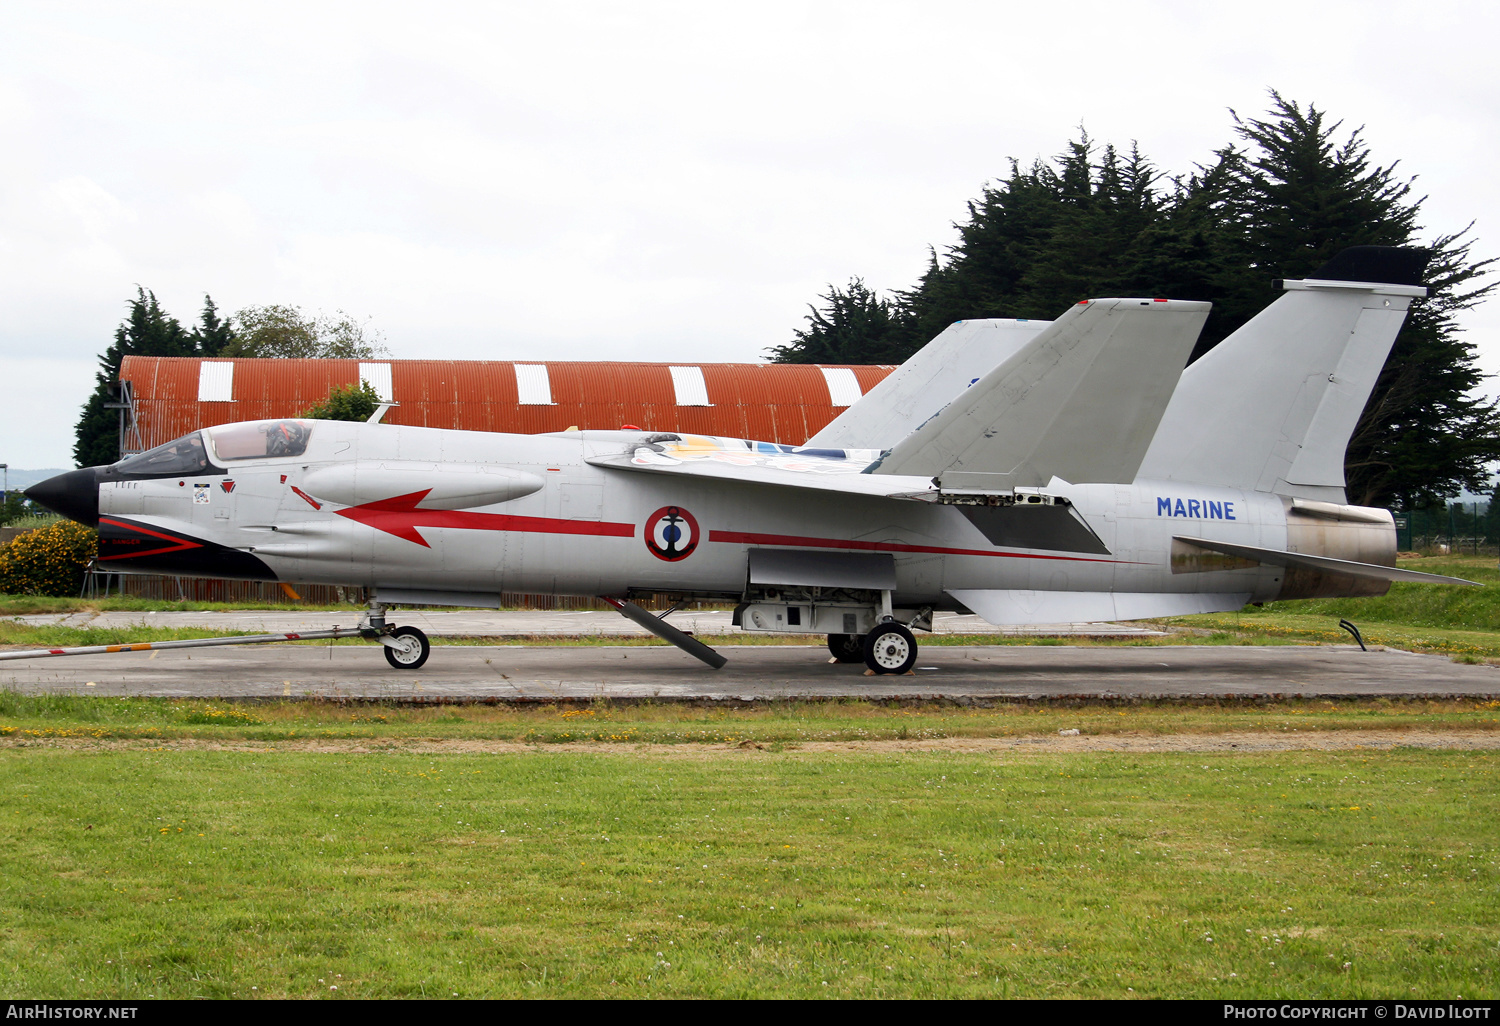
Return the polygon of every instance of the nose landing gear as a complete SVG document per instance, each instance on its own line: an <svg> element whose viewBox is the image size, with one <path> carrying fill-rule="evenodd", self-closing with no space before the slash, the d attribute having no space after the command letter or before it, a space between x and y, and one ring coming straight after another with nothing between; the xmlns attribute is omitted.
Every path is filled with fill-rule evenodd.
<svg viewBox="0 0 1500 1026"><path fill-rule="evenodd" d="M380 636L385 658L394 669L413 670L420 668L426 661L430 653L430 643L424 632L413 626L400 626Z"/></svg>
<svg viewBox="0 0 1500 1026"><path fill-rule="evenodd" d="M420 668L429 657L431 645L424 632L413 626L387 627L386 616L387 606L372 600L359 629L364 638L380 641L387 662L395 669L412 670Z"/></svg>

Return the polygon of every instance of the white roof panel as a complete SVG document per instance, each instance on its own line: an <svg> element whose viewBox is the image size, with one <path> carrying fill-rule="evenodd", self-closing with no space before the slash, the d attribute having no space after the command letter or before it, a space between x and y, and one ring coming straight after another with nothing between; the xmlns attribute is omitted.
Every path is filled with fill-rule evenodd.
<svg viewBox="0 0 1500 1026"><path fill-rule="evenodd" d="M676 399L676 406L713 406L708 397L702 369L696 366L687 367L674 366L670 368Z"/></svg>
<svg viewBox="0 0 1500 1026"><path fill-rule="evenodd" d="M828 388L831 404L836 407L851 407L863 396L857 378L850 368L820 368Z"/></svg>
<svg viewBox="0 0 1500 1026"><path fill-rule="evenodd" d="M519 405L553 405L550 389L550 381L546 365L534 365L514 364Z"/></svg>
<svg viewBox="0 0 1500 1026"><path fill-rule="evenodd" d="M211 362L205 361L200 364L198 402L233 402L233 378L234 364L230 362Z"/></svg>
<svg viewBox="0 0 1500 1026"><path fill-rule="evenodd" d="M367 383L374 389L381 400L393 400L392 373L390 363L361 363L359 367L360 383Z"/></svg>

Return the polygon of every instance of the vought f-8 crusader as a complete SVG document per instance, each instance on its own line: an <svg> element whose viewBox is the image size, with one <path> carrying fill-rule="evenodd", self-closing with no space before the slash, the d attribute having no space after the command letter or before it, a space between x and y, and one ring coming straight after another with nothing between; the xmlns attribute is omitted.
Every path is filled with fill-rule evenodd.
<svg viewBox="0 0 1500 1026"><path fill-rule="evenodd" d="M1365 247L1346 251L1309 279L1282 282L1284 295L1184 371L1210 304L1162 299L1086 299L1052 321L980 320L955 323L804 445L628 430L517 435L388 425L356 423L288 419L212 426L112 465L69 472L28 489L29 498L99 530L98 566L116 571L365 585L374 597L360 627L399 669L421 667L430 649L420 630L387 624L387 608L404 604L497 606L501 591L599 598L716 668L725 658L632 601L649 593L737 603L734 623L747 631L827 634L832 655L882 674L908 672L935 610L972 611L995 625L1120 620L1227 610L1274 599L1384 593L1392 580L1468 583L1396 569L1396 534L1388 511L1347 505L1342 464L1347 443L1414 297L1426 252Z"/></svg>

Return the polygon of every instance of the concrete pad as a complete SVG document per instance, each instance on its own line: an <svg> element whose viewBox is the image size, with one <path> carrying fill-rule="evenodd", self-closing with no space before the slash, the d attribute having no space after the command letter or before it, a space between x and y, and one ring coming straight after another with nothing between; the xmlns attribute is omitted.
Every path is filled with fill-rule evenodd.
<svg viewBox="0 0 1500 1026"><path fill-rule="evenodd" d="M1059 646L925 647L913 676L866 676L862 665L830 664L825 648L793 646L722 646L730 664L716 672L672 647L619 647L438 646L421 671L394 671L375 645L270 645L53 658L0 664L0 687L29 692L219 698L309 697L402 700L543 701L590 698L739 701L858 697L974 701L1079 697L1166 698L1289 696L1308 697L1466 697L1486 700L1500 696L1500 667L1458 664L1444 657L1385 650L1364 652L1353 646L1285 647L1172 646L1079 648Z"/></svg>
<svg viewBox="0 0 1500 1026"><path fill-rule="evenodd" d="M648 637L650 633L613 611L579 611L401 610L390 615L390 623L416 626L432 637L514 637L559 635ZM354 626L360 617L358 611L327 612L287 610L233 610L220 612L91 612L18 616L12 619L27 624L98 628L149 626L172 628L195 627L243 632L247 634L299 632ZM1095 623L994 627L977 616L952 613L936 613L932 633L1028 636L1164 636L1163 632L1135 624ZM732 625L730 611L685 611L673 614L668 621L681 630L696 634L730 635L745 633Z"/></svg>

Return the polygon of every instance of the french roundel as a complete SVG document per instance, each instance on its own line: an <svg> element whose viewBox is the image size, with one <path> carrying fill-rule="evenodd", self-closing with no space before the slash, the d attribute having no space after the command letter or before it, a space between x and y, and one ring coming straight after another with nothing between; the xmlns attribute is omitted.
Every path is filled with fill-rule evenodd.
<svg viewBox="0 0 1500 1026"><path fill-rule="evenodd" d="M668 561L677 561L687 558L695 549L700 539L699 525L691 513L679 506L666 506L652 513L646 522L645 541L648 550L657 558Z"/></svg>

